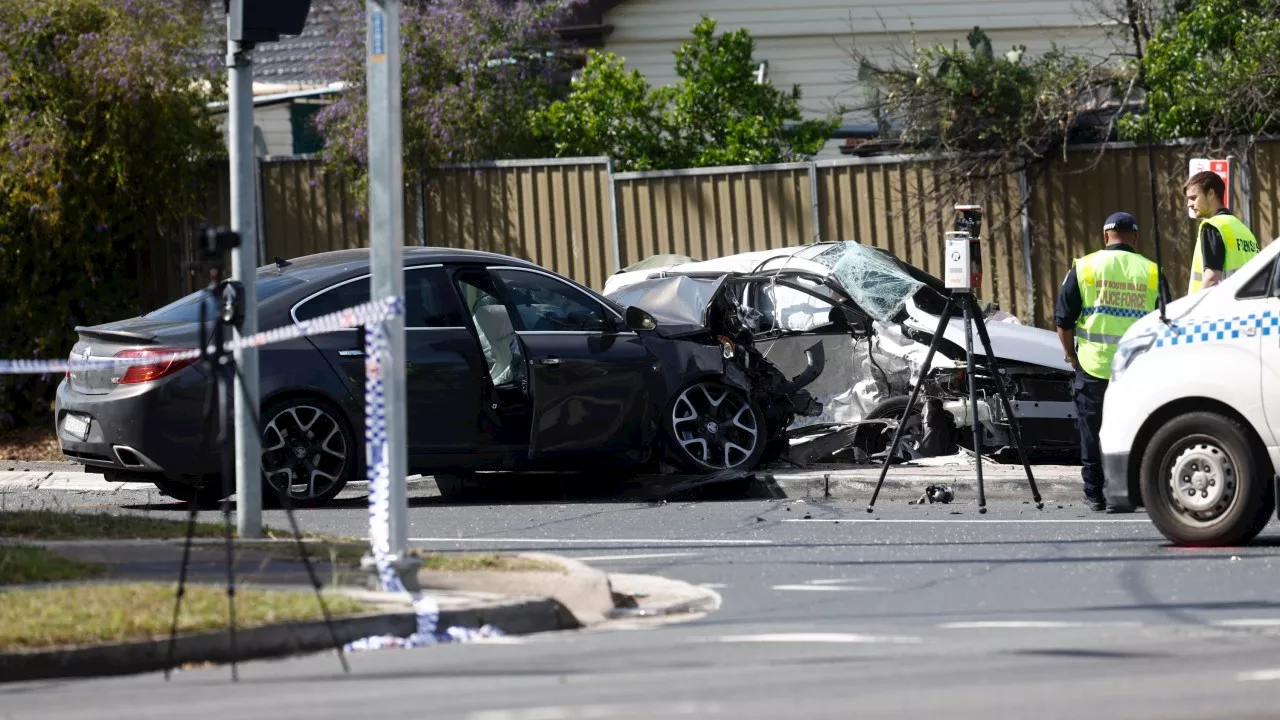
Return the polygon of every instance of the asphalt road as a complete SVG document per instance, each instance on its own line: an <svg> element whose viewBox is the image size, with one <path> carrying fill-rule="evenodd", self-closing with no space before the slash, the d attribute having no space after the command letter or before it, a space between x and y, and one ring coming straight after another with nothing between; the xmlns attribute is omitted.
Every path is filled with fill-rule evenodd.
<svg viewBox="0 0 1280 720"><path fill-rule="evenodd" d="M1018 717L1231 718L1274 717L1280 682L1280 524L1247 548L1202 550L1170 548L1142 515L1092 515L1077 504L1051 504L1042 511L1019 501L995 501L981 517L968 496L950 505L908 506L903 498L882 498L874 516L865 512L866 502L763 499L723 487L664 503L579 497L551 488L525 487L454 504L417 490L410 513L413 544L440 550L545 551L572 556L611 572L658 574L713 588L724 598L720 611L696 620L644 629L567 632L474 644L356 654L347 678L332 655L241 666L236 687L227 668L189 669L166 683L161 676L0 686L0 718L169 718L402 716L483 720L661 717ZM52 498L18 493L6 497L8 506L39 503L182 516L182 505L149 506L142 494L61 494ZM337 508L299 513L304 528L362 536L367 522L361 493L352 490ZM287 527L278 513L267 513L269 525Z"/></svg>

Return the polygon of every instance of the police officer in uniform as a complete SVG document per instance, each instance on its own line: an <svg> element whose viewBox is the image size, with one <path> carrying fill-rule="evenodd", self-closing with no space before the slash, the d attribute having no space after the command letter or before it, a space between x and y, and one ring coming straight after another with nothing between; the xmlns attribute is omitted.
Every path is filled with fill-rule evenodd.
<svg viewBox="0 0 1280 720"><path fill-rule="evenodd" d="M1104 397L1111 373L1111 362L1120 338L1139 319L1156 308L1159 290L1168 298L1168 287L1158 276L1157 266L1137 252L1138 224L1131 214L1120 212L1109 217L1103 227L1106 244L1104 248L1074 261L1062 284L1056 305L1055 322L1066 360L1076 371L1072 394L1077 410L1081 447L1082 475L1085 501L1095 513L1107 510L1103 494L1104 479L1099 441Z"/></svg>
<svg viewBox="0 0 1280 720"><path fill-rule="evenodd" d="M1188 295L1213 286L1230 276L1259 252L1259 245L1251 230L1225 207L1225 184L1221 177L1209 170L1193 175L1184 186L1189 216L1201 220L1194 252L1188 290Z"/></svg>

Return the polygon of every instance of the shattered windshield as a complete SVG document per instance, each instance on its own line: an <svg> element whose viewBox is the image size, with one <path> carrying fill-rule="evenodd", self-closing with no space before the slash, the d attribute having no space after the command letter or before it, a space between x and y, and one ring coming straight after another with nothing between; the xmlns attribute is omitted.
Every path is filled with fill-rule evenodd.
<svg viewBox="0 0 1280 720"><path fill-rule="evenodd" d="M853 241L838 242L814 258L814 261L832 270L835 277L852 299L877 321L888 322L902 311L908 298L916 294L925 284L909 275L892 257L872 248Z"/></svg>

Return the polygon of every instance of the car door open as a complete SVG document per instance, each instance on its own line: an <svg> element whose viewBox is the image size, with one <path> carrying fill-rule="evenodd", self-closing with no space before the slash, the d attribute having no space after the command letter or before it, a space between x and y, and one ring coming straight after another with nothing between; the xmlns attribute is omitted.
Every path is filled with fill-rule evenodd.
<svg viewBox="0 0 1280 720"><path fill-rule="evenodd" d="M512 324L528 375L528 395L532 412L529 440L529 457L543 457L591 451L606 454L622 453L642 447L646 433L649 388L645 376L653 362L638 335L626 329L620 315L579 289L545 273L526 268L494 267L489 270L499 283L507 306L513 311Z"/></svg>

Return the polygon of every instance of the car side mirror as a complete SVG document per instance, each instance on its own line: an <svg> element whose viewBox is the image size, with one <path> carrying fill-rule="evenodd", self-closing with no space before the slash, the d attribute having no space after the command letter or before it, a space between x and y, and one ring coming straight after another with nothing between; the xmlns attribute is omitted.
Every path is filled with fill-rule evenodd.
<svg viewBox="0 0 1280 720"><path fill-rule="evenodd" d="M640 308L635 306L629 306L625 312L625 321L628 328L634 331L647 330L652 330L656 328L656 322L652 316L647 312Z"/></svg>

